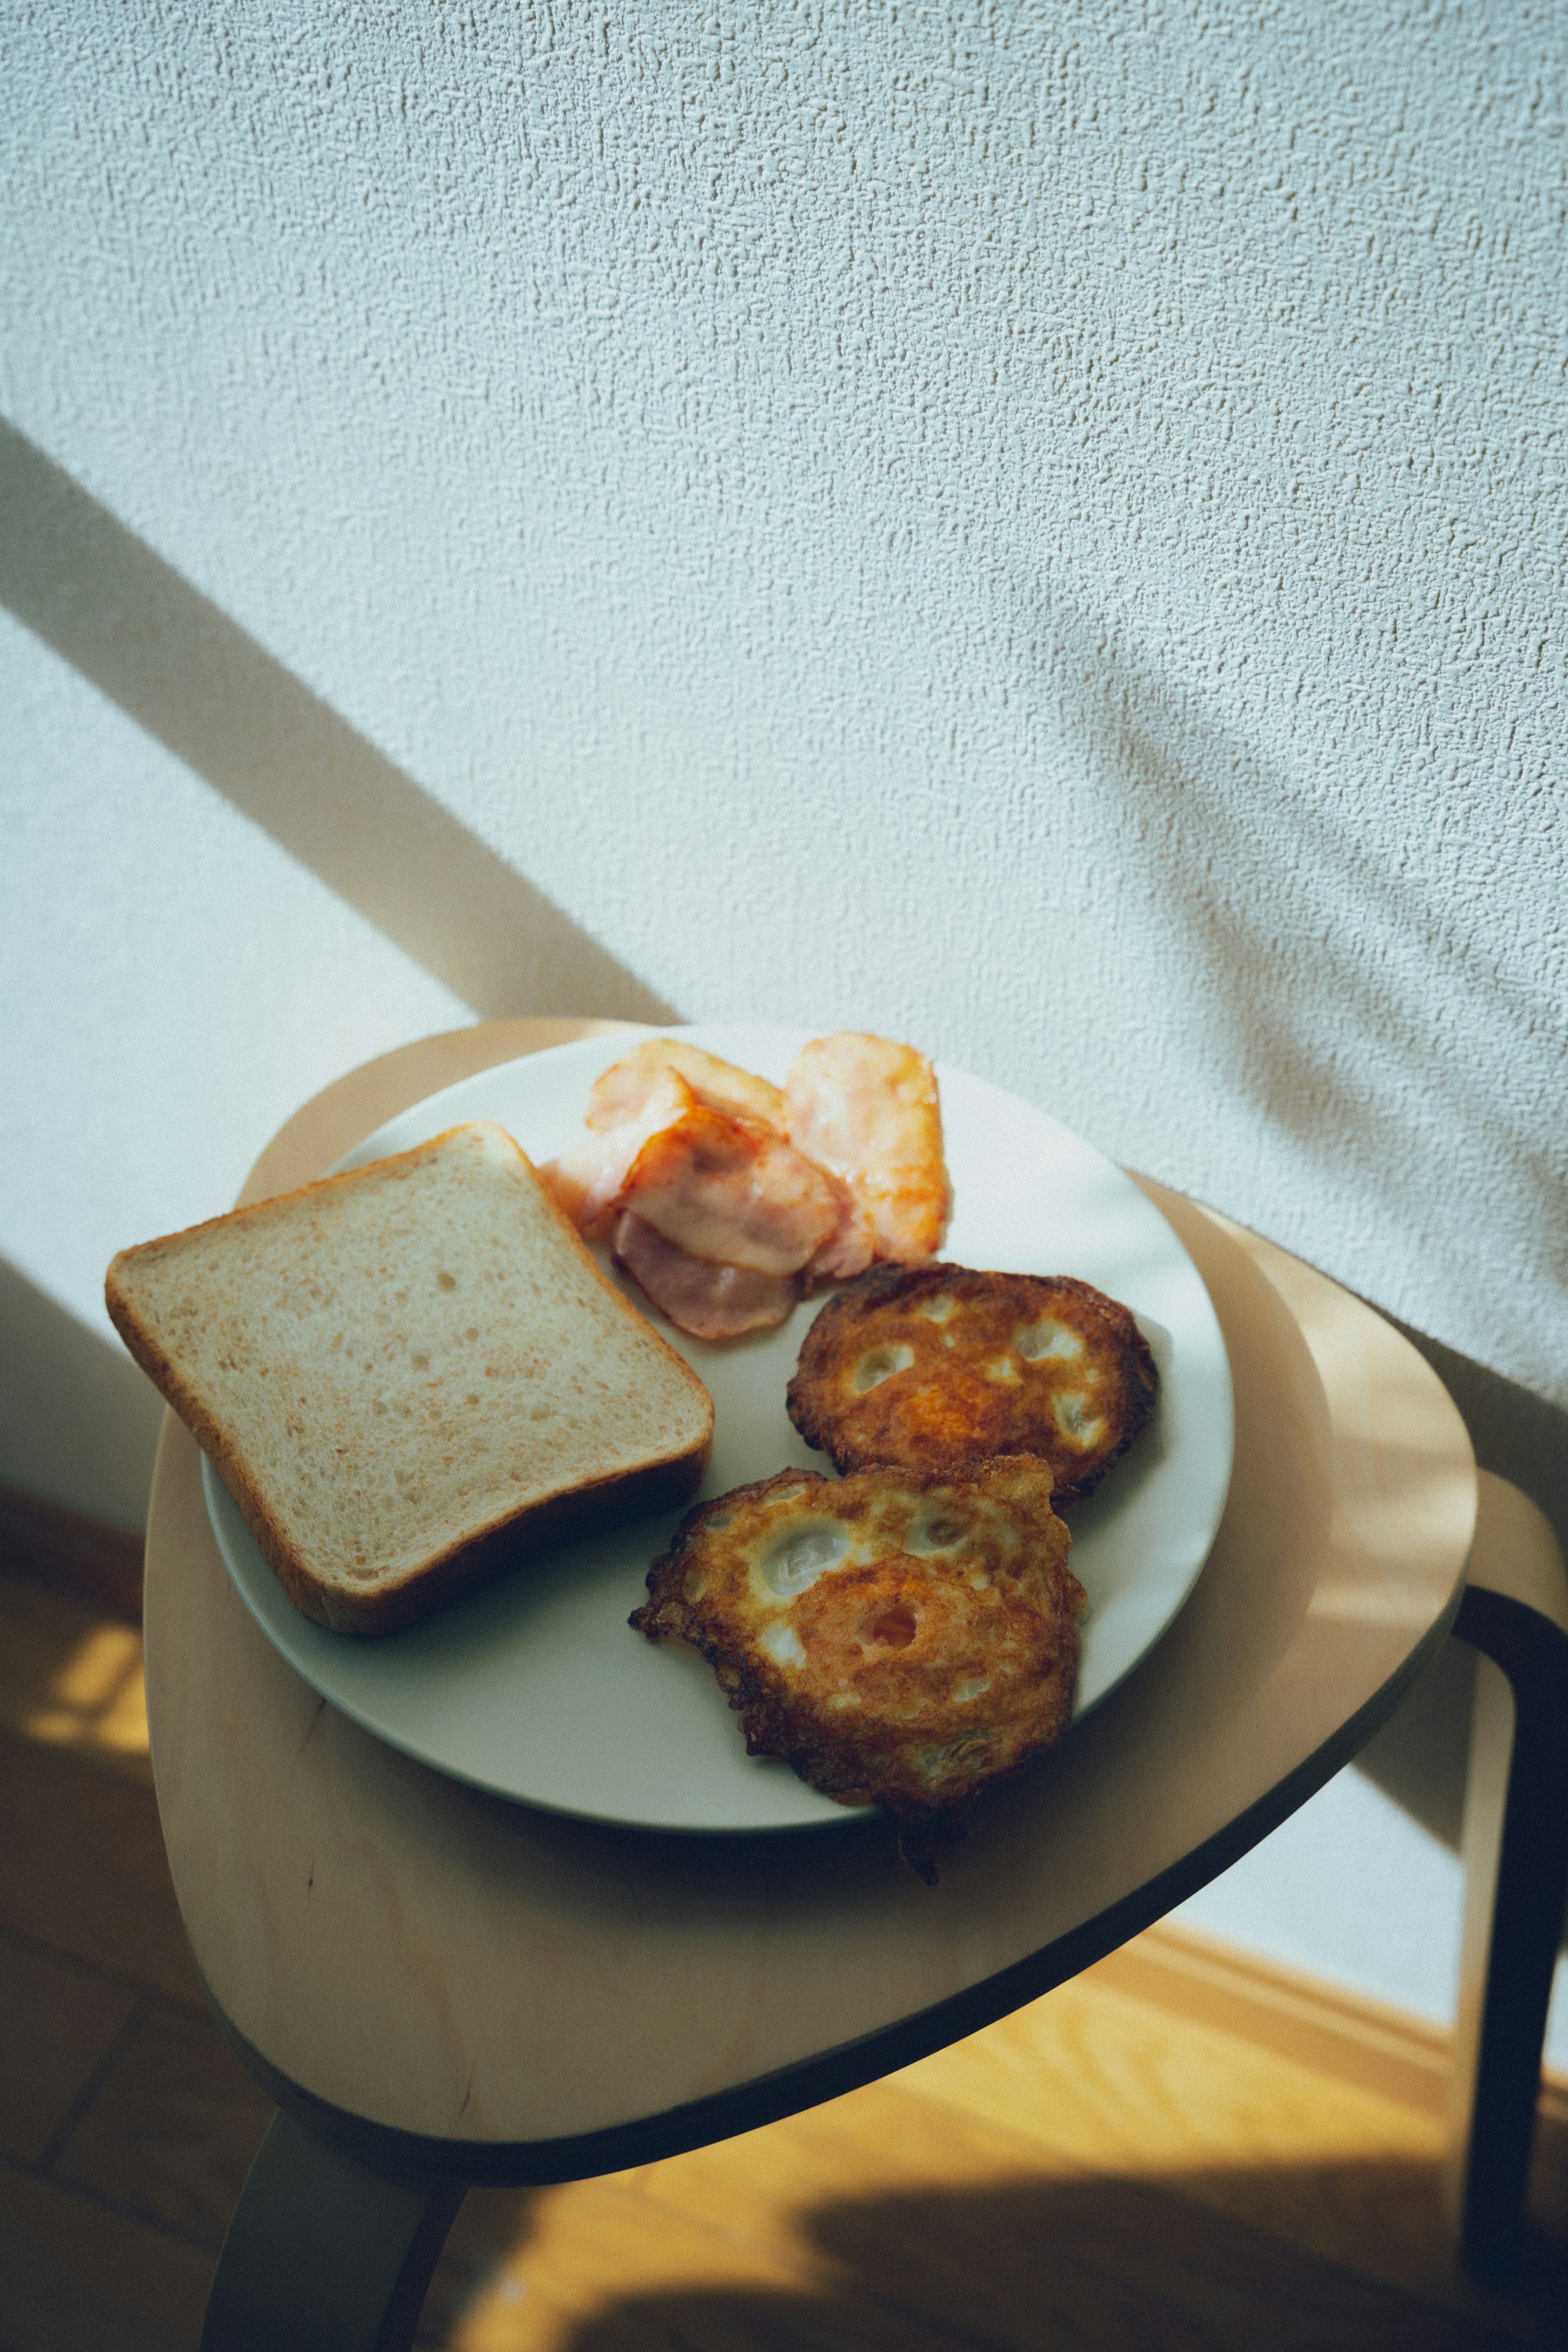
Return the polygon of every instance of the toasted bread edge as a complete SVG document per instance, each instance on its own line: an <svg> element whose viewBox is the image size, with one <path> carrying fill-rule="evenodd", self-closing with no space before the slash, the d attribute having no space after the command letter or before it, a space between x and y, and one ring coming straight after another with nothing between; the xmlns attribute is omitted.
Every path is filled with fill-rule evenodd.
<svg viewBox="0 0 1568 2352"><path fill-rule="evenodd" d="M305 1184L117 1253L105 1274L105 1307L126 1349L211 1459L289 1600L308 1618L333 1632L372 1637L400 1631L518 1560L616 1523L680 1507L700 1483L711 1456L714 1429L713 1398L698 1375L610 1277L543 1185L520 1145L497 1122L463 1121L402 1153ZM321 1579L300 1557L280 1528L262 1486L249 1475L212 1412L143 1322L121 1279L126 1265L214 1225L252 1219L427 1151L471 1126L497 1126L534 1181L557 1228L628 1321L674 1365L704 1412L700 1436L684 1447L581 1486L537 1498L489 1523L393 1580L361 1592Z"/></svg>

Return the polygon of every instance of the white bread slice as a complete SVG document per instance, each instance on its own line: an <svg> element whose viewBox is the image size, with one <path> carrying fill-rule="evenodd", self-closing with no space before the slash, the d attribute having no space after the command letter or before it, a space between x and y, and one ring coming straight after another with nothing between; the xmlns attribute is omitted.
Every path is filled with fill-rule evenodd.
<svg viewBox="0 0 1568 2352"><path fill-rule="evenodd" d="M395 1632L511 1561L614 1521L676 1507L700 1482L710 1451L714 1407L703 1382L601 1272L513 1139L497 1125L458 1126L421 1147L119 1254L105 1280L108 1310L127 1346L212 1458L289 1596L305 1613L335 1631L365 1634Z"/></svg>

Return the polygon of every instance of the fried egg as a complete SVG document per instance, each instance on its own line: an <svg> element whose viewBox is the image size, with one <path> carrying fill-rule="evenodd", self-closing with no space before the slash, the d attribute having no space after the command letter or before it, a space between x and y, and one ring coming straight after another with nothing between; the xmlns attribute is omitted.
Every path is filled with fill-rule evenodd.
<svg viewBox="0 0 1568 2352"><path fill-rule="evenodd" d="M831 1299L808 1331L786 1399L790 1418L809 1445L825 1452L838 1470L852 1473L879 1462L929 1475L953 1475L991 1454L1033 1454L1051 1465L1059 1510L1086 1496L1145 1428L1157 1402L1158 1379L1149 1349L1128 1308L1076 1277L996 1274L935 1262L915 1267L875 1266Z"/></svg>
<svg viewBox="0 0 1568 2352"><path fill-rule="evenodd" d="M985 1786L1057 1741L1071 1719L1084 1593L1067 1564L1071 1537L1051 1508L1050 1473L1038 1459L1000 1457L957 1479L877 1468L837 1479L791 1470L733 1491L687 1515L671 1549L648 1572L649 1601L629 1621L651 1640L677 1635L711 1663L753 1754L781 1757L810 1785L844 1805L880 1805L897 1816L909 1858L927 1875L925 1849Z"/></svg>

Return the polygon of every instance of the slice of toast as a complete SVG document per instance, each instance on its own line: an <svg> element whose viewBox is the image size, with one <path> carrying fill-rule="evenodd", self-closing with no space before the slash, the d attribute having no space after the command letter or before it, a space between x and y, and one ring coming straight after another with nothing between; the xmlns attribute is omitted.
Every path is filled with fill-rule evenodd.
<svg viewBox="0 0 1568 2352"><path fill-rule="evenodd" d="M397 1631L513 1560L612 1522L676 1507L699 1483L712 1445L713 1403L703 1382L601 1271L515 1141L497 1125L458 1126L423 1146L119 1254L106 1276L107 1308L128 1348L210 1455L289 1596L305 1613L335 1631L369 1634Z"/></svg>

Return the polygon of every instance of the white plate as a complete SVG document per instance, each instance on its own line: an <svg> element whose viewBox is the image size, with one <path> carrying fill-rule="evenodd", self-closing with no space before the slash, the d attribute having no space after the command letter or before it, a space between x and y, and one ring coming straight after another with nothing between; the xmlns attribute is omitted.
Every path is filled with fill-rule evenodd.
<svg viewBox="0 0 1568 2352"><path fill-rule="evenodd" d="M649 1645L625 1623L680 1515L643 1521L521 1569L403 1634L369 1643L325 1632L289 1603L211 1464L203 1464L208 1508L221 1552L247 1606L277 1649L321 1695L390 1744L463 1780L566 1814L666 1830L749 1832L850 1819L776 1760L750 1759L708 1667L679 1645ZM1072 1565L1090 1596L1075 1714L1081 1717L1132 1670L1180 1609L1206 1559L1224 1507L1232 1461L1232 1400L1226 1349L1204 1284L1166 1222L1121 1171L1038 1108L945 1064L937 1068L955 1210L943 1255L967 1266L1082 1276L1133 1307L1156 1357L1163 1385L1155 1420L1092 1499L1071 1512ZM555 1156L580 1138L588 1088L626 1044L599 1037L538 1054L463 1080L382 1126L338 1163L347 1169L413 1146L464 1120L485 1118L503 1124L536 1161ZM704 1497L792 1465L824 1470L785 1416L784 1391L818 1297L776 1330L722 1346L688 1339L649 1312L707 1383L716 1406L716 1443ZM773 1027L702 1024L674 1033L779 1082L807 1033Z"/></svg>

